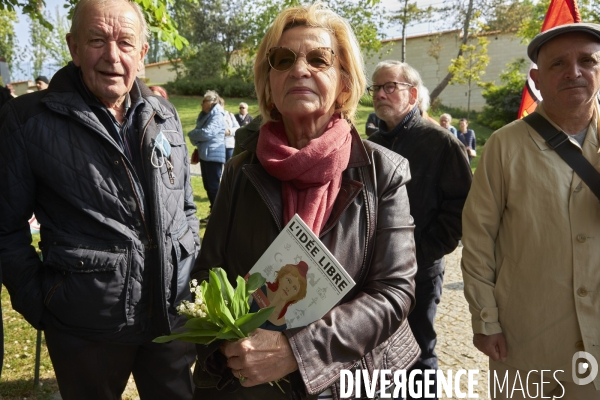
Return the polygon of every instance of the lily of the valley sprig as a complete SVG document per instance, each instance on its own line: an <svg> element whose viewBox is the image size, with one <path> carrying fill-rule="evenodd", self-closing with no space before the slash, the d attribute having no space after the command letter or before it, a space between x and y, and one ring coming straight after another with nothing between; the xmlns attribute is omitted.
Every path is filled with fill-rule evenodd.
<svg viewBox="0 0 600 400"><path fill-rule="evenodd" d="M235 291L227 279L225 271L220 268L213 268L209 273L209 281L204 281L199 285L195 279L190 282L190 288L194 298L192 302L185 300L177 307L178 314L185 315L188 319L184 327L184 331L158 337L153 341L160 343L168 342L175 339L198 344L208 344L218 339L233 340L248 337L249 333L261 326L271 315L274 307L264 308L255 313L249 313L250 307L249 298L254 291L265 284L265 279L258 273L250 275L247 281L239 275L236 280L237 284Z"/></svg>

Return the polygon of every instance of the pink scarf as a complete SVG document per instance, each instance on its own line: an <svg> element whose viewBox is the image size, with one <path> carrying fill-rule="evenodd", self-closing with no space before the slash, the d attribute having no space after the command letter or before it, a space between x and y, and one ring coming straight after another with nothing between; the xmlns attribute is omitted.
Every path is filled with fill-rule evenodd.
<svg viewBox="0 0 600 400"><path fill-rule="evenodd" d="M269 174L282 181L283 211L284 225L297 213L315 234L319 235L330 215L336 198L340 190L342 173L347 167L350 158L351 142L350 125L336 113L327 125L325 132L319 137L311 140L306 147L300 150L289 146L283 123L279 122L269 122L261 127L257 148L257 156L261 164Z"/></svg>

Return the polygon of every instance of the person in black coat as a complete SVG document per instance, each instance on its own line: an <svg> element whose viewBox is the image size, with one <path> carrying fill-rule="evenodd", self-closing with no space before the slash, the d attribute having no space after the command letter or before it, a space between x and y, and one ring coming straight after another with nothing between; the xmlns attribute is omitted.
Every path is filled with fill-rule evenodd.
<svg viewBox="0 0 600 400"><path fill-rule="evenodd" d="M376 66L372 79L373 85L367 89L372 96L376 114L381 120L378 131L370 136L369 140L381 145L405 157L409 162L412 179L407 185L411 212L416 226L414 234L418 269L416 277L416 306L409 316L408 321L422 353L413 369L422 371L422 377L426 370L437 370L438 363L435 351L436 335L434 328L434 320L442 289L444 269L444 255L451 253L457 246L462 234L461 216L464 203L471 185L472 175L463 145L448 130L421 117L418 106L424 89L419 73L408 64L397 61L383 61ZM437 393L435 384L429 388L431 393Z"/></svg>

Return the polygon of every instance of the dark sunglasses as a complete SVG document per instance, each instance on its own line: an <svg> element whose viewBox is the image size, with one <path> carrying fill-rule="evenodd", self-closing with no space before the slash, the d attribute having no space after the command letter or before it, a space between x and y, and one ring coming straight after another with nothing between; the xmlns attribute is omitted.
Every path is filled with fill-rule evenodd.
<svg viewBox="0 0 600 400"><path fill-rule="evenodd" d="M335 54L331 48L325 47L321 47L310 50L306 54L302 53L297 54L291 49L283 47L272 47L267 54L269 65L274 69L278 71L286 71L292 68L300 56L305 56L306 63L311 70L316 71L324 71L332 67L333 65Z"/></svg>

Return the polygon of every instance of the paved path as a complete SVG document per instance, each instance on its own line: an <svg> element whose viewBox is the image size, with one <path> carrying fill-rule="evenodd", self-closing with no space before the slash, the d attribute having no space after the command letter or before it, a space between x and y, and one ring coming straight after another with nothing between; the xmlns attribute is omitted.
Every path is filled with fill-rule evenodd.
<svg viewBox="0 0 600 400"><path fill-rule="evenodd" d="M487 391L488 365L487 358L472 345L472 334L470 316L467 303L463 294L463 283L460 265L462 253L462 247L458 247L452 254L446 256L446 269L442 295L437 314L435 325L438 336L436 350L439 360L439 368L447 375L447 370L453 370L453 375L458 369L473 370L479 370L479 375L475 375L478 382L474 392L479 394L479 399L488 400ZM461 380L461 390L467 394L467 380L464 376ZM457 398L455 394L455 397L442 397L442 399Z"/></svg>

